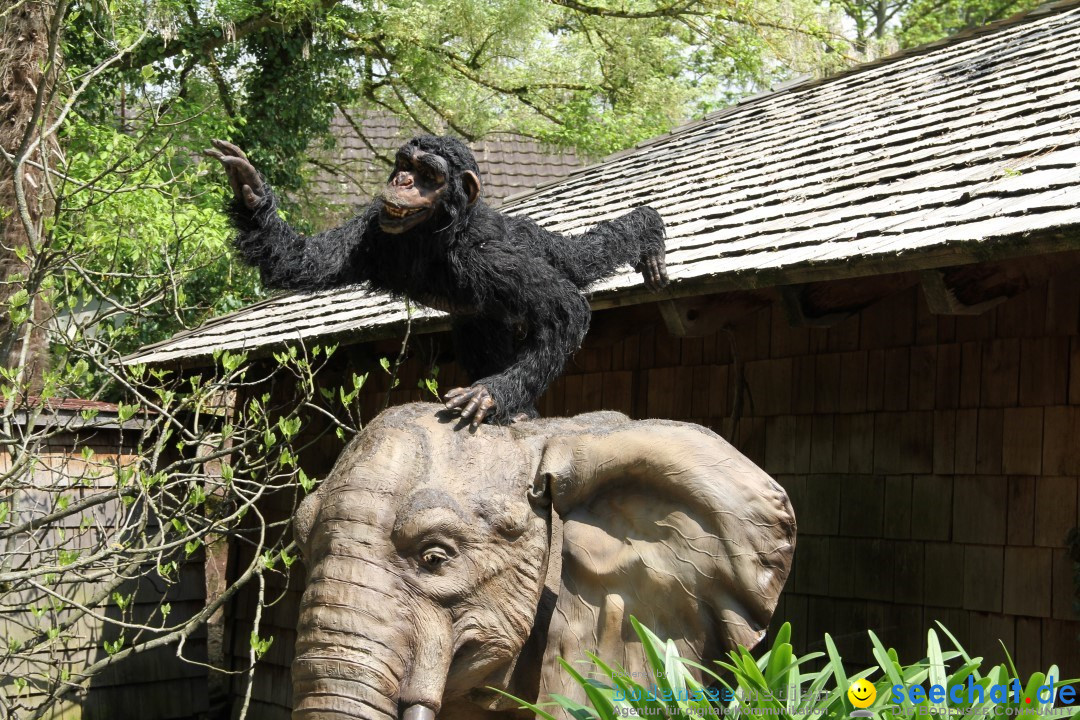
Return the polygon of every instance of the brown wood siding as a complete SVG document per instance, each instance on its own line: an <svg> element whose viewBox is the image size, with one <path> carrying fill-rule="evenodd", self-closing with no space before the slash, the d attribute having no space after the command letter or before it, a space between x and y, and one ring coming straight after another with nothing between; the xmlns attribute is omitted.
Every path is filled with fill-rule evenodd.
<svg viewBox="0 0 1080 720"><path fill-rule="evenodd" d="M979 316L933 316L918 285L884 298L830 328L792 327L778 303L751 313L724 331L693 339L669 335L656 306L596 312L589 340L540 403L545 416L616 408L636 418L657 417L698 422L726 436L788 489L800 524L795 563L775 619L792 621L798 651L822 649L823 633L830 632L847 661L872 663L865 631L870 627L908 663L924 656L927 629L940 620L975 654L1002 661L999 639L1011 649L1022 674L1057 663L1066 677L1080 676L1080 616L1076 614L1077 590L1064 538L1078 523L1080 440L1080 276L1066 269ZM263 635L277 636L255 688L261 719L287 718L288 671L300 584L298 576L283 601L265 615ZM371 376L363 397L364 417L374 417L386 399L385 375L374 359L397 354L398 342L339 349L338 370L322 379L335 385L346 364ZM425 399L417 387L418 369L431 362L428 336L403 368L391 404ZM329 437L303 460L311 471L325 474L341 445ZM233 634L246 658L250 610L237 607ZM445 365L438 376L444 390L464 381L455 365ZM736 422L731 413L741 393L744 414ZM283 588L276 576L266 594L273 597ZM448 350L449 339L440 335L433 340Z"/></svg>

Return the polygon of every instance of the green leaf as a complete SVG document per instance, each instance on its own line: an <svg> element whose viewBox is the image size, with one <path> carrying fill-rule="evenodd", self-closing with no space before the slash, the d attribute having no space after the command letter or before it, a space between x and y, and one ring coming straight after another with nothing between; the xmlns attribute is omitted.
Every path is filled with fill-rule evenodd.
<svg viewBox="0 0 1080 720"><path fill-rule="evenodd" d="M592 682L588 681L575 670L571 665L561 658L557 660L566 672L583 688L597 715L604 720L613 719L618 716L614 705L609 696L599 690Z"/></svg>
<svg viewBox="0 0 1080 720"><path fill-rule="evenodd" d="M829 666L835 679L837 688L846 692L849 685L849 681L844 668L841 658L833 640L827 632L824 637L825 640L826 650L829 660Z"/></svg>
<svg viewBox="0 0 1080 720"><path fill-rule="evenodd" d="M122 633L115 641L103 641L103 647L107 655L112 656L118 653L123 647L125 643L125 637Z"/></svg>
<svg viewBox="0 0 1080 720"><path fill-rule="evenodd" d="M633 680L627 672L614 670L597 656L591 653L586 653L587 657L594 662L622 692L624 699L616 702L627 704L646 716L663 716L665 712L664 707L658 703L648 690Z"/></svg>
<svg viewBox="0 0 1080 720"><path fill-rule="evenodd" d="M558 720L555 716L549 713L536 704L523 700L499 688L488 686L488 689L519 703L520 707L528 710L544 720Z"/></svg>
<svg viewBox="0 0 1080 720"><path fill-rule="evenodd" d="M139 409L139 405L127 405L122 402L117 404L117 411L119 422L124 423L133 417Z"/></svg>
<svg viewBox="0 0 1080 720"><path fill-rule="evenodd" d="M306 474L302 468L298 468L297 473L298 480L305 493L310 493L314 487L315 481Z"/></svg>
<svg viewBox="0 0 1080 720"><path fill-rule="evenodd" d="M793 654L793 650L789 642L791 631L790 623L785 622L781 627L768 654L766 667L764 673L767 685L771 688L782 688L787 686L787 676L786 672L791 665Z"/></svg>
<svg viewBox="0 0 1080 720"><path fill-rule="evenodd" d="M931 628L927 632L928 652L928 667L930 684L947 688L947 678L945 668L945 662L936 632ZM931 700L931 704L938 713L943 715L947 713L947 705L944 701L936 702Z"/></svg>
<svg viewBox="0 0 1080 720"><path fill-rule="evenodd" d="M24 307L29 303L29 294L25 287L14 292L8 299L8 305L13 310Z"/></svg>
<svg viewBox="0 0 1080 720"><path fill-rule="evenodd" d="M253 631L250 636L250 643L251 647L255 652L257 659L261 659L270 648L272 645L274 640L273 636L265 639L261 638L256 631Z"/></svg>
<svg viewBox="0 0 1080 720"><path fill-rule="evenodd" d="M649 666L653 673L656 684L660 692L659 700L667 707L668 713L680 718L682 714L678 704L674 698L674 692L664 672L666 665L665 660L667 649L658 637L640 623L635 616L630 616L631 625L641 641ZM664 695L671 696L671 700L665 699ZM660 655L662 650L665 655Z"/></svg>

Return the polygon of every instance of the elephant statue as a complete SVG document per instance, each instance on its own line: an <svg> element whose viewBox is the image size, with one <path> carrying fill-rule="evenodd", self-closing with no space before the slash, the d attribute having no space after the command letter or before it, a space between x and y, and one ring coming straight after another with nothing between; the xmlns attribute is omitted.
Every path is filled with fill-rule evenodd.
<svg viewBox="0 0 1080 720"><path fill-rule="evenodd" d="M437 413L438 405L418 403L385 410L348 445L325 481L297 507L293 530L307 569L292 670L294 720L525 718L532 716L491 686L530 700L558 693L584 701L584 693L559 669L558 657L575 663L589 650L635 677L648 678L644 653L628 619L633 615L663 638L674 638L682 655L715 659L737 644L752 646L763 637L792 563L796 524L788 497L779 485L715 433L693 424L656 420L634 421L613 411L482 427L471 433L455 429L456 418Z"/></svg>

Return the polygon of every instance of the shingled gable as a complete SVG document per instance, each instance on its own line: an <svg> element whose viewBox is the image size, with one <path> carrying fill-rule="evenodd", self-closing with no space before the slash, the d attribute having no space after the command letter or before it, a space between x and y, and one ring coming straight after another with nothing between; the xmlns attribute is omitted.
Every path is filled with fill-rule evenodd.
<svg viewBox="0 0 1080 720"><path fill-rule="evenodd" d="M551 229L573 233L646 202L661 211L669 227L668 258L673 297L955 265L979 260L1080 247L1080 0L1068 0L926 47L910 51L822 80L805 82L743 102L503 203L510 214L527 214ZM360 341L398 335L407 316L404 303L359 287L304 295L280 295L145 348L125 360L130 363L201 364L218 349L261 353L292 342ZM629 269L593 289L594 309L657 300ZM445 318L436 311L413 307L413 333L446 328Z"/></svg>
<svg viewBox="0 0 1080 720"><path fill-rule="evenodd" d="M313 160L317 168L304 197L348 211L364 206L370 201L371 194L385 184L396 149L419 131L402 123L397 117L385 112L367 112L339 111L332 120L331 131L336 144L331 151L317 151ZM497 133L470 144L484 179L483 193L486 201L494 203L564 176L584 164L573 151L556 151L526 137L505 133Z"/></svg>

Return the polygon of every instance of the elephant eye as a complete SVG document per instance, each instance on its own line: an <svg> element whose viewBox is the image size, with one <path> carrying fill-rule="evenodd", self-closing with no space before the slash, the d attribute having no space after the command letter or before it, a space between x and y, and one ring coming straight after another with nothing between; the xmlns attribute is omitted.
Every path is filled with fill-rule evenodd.
<svg viewBox="0 0 1080 720"><path fill-rule="evenodd" d="M423 549L420 555L420 560L423 567L429 570L436 570L442 567L451 558L451 554L445 547L438 545L432 545Z"/></svg>

